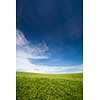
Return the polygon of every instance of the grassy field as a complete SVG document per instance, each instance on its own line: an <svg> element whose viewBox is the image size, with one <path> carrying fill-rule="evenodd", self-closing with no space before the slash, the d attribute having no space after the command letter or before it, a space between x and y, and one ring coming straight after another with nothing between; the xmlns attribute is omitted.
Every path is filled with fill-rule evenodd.
<svg viewBox="0 0 100 100"><path fill-rule="evenodd" d="M16 75L16 100L83 100L83 81L82 83L83 77L82 73L72 74L41 74L29 73L21 72L17 72Z"/></svg>

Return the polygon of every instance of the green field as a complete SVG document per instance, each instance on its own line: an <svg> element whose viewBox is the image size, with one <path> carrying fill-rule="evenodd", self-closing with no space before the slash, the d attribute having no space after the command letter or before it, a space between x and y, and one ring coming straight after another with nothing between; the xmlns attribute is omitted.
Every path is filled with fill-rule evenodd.
<svg viewBox="0 0 100 100"><path fill-rule="evenodd" d="M16 100L83 100L83 75L82 73L72 74L41 74L29 73L21 72L17 72L16 75Z"/></svg>

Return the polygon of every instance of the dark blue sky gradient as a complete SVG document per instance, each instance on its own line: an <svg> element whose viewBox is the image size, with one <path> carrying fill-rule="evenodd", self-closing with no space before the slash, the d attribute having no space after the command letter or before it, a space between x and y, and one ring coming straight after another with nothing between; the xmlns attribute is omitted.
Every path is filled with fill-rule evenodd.
<svg viewBox="0 0 100 100"><path fill-rule="evenodd" d="M35 60L31 59L29 60L33 63L45 65L51 65L51 66L55 65L59 66L74 65L78 65L83 63L83 0L16 0L17 5L16 6L16 28L22 31L27 39L27 40L31 42L31 44L35 44L42 43L42 42L46 43L49 49L50 56L49 59L43 60Z"/></svg>

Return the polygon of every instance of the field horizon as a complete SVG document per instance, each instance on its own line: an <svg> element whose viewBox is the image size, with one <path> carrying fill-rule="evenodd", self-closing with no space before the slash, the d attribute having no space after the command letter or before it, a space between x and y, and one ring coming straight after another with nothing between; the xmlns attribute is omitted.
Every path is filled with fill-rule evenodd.
<svg viewBox="0 0 100 100"><path fill-rule="evenodd" d="M48 73L36 72L29 72L25 71L27 72L21 71L16 71L16 73L27 73L40 74L47 74L45 75L52 74L83 74L83 72L71 72L59 73Z"/></svg>

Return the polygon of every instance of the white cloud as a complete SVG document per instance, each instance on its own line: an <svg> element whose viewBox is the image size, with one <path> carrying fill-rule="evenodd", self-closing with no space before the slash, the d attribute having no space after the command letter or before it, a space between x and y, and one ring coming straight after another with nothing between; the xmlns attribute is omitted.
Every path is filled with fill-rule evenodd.
<svg viewBox="0 0 100 100"><path fill-rule="evenodd" d="M25 37L23 33L21 31L17 30L16 33L17 31L16 36L16 43L17 47L16 45L17 50L16 54L17 58L24 58L25 60L25 58L40 59L48 59L48 56L46 52L48 51L48 46L44 43L40 43L36 45L31 44Z"/></svg>
<svg viewBox="0 0 100 100"><path fill-rule="evenodd" d="M16 52L17 50L16 54L17 52L16 57L16 70L19 71L27 72L46 73L64 73L82 71L82 66L84 65L74 66L60 66L62 67L56 66L45 66L41 65L33 64L30 62L29 58L36 59L47 59L49 58L47 52L49 50L47 45L43 42L36 45L36 44L34 45L29 42L25 37L23 33L21 31L17 30L16 37L16 46L17 44L16 49L17 49Z"/></svg>
<svg viewBox="0 0 100 100"><path fill-rule="evenodd" d="M69 73L78 72L82 72L82 69L83 65L73 66L48 66L38 65L30 63L30 61L26 59L17 59L17 65L18 63L17 67L17 71L28 72L32 72L36 73L34 72L39 73L54 73L52 74L61 73Z"/></svg>
<svg viewBox="0 0 100 100"><path fill-rule="evenodd" d="M16 30L16 44L20 46L28 45L28 41L27 40L23 34L20 30Z"/></svg>

